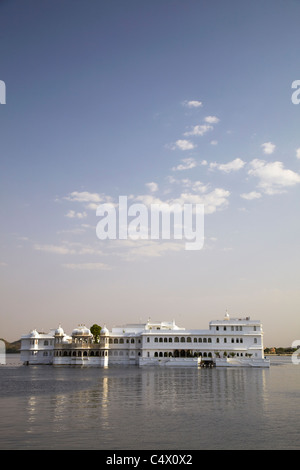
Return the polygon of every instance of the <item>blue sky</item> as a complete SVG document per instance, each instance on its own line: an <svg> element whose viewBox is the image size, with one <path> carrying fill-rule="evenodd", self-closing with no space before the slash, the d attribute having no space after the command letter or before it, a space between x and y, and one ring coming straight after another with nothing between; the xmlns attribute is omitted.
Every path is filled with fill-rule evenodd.
<svg viewBox="0 0 300 470"><path fill-rule="evenodd" d="M1 234L0 243L1 308L1 336L12 341L33 328L47 331L60 323L68 333L79 323L111 326L126 322L175 319L182 327L205 328L210 320L222 318L226 308L233 317L249 316L264 323L266 345L288 345L300 335L299 296L299 274L300 106L291 103L292 82L300 78L298 56L300 2L296 0L230 1L127 0L45 1L29 0L25 1L0 1L0 79L6 83L6 105L0 105L0 195ZM139 242L101 241L96 238L96 206L103 202L116 202L121 194L129 196L133 202L196 202L205 204L205 245L199 252L187 252L175 241Z"/></svg>

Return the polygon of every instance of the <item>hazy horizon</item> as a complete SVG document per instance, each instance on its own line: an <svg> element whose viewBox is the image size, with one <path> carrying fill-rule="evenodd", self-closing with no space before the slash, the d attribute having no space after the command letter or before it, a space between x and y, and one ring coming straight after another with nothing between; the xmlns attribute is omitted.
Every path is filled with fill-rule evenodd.
<svg viewBox="0 0 300 470"><path fill-rule="evenodd" d="M0 270L1 288L0 337L13 342L34 328L46 332L60 324L69 335L77 324L108 326L151 320L175 320L181 327L206 329L210 320L222 319L227 308L231 317L250 317L263 323L265 346L290 346L300 335L299 294L300 106L292 102L292 83L300 78L298 59L300 1L292 0L239 1L169 0L154 1L120 0L79 2L50 0L1 1L0 79L6 85L6 104L0 104L1 216ZM116 203L122 194L134 203L201 203L205 206L204 246L201 250L187 251L179 240L98 240L96 208L101 203Z"/></svg>

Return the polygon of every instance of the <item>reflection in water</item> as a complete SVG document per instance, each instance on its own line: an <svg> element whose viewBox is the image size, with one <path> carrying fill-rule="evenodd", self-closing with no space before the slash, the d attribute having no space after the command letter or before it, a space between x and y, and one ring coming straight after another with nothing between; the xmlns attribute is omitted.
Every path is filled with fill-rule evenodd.
<svg viewBox="0 0 300 470"><path fill-rule="evenodd" d="M134 367L122 368L117 366L106 369L95 369L45 368L20 369L17 376L11 377L10 388L15 387L15 396L7 393L6 404L18 413L18 426L14 429L13 440L10 435L0 436L6 448L85 449L191 449L212 449L277 448L283 445L284 426L300 428L294 412L285 402L286 390L281 390L280 375L285 371L286 376L293 376L293 380L285 378L285 384L291 383L294 409L299 409L299 372L297 381L294 375L295 368L287 366L268 369L224 368L220 369L140 368ZM286 448L298 445L297 439L293 442L289 439L284 443ZM274 397L274 383L280 392ZM9 420L9 411L3 420ZM17 388L23 383L22 392Z"/></svg>
<svg viewBox="0 0 300 470"><path fill-rule="evenodd" d="M225 432L230 441L235 438L242 421L244 426L256 426L257 419L263 414L263 406L265 381L264 377L268 370L251 370L251 378L247 369L222 369L218 370L204 369L199 370L183 369L150 368L143 370L135 368L124 370L115 370L98 372L91 386L77 391L51 396L46 407L43 407L45 396L29 396L27 410L28 432L33 432L31 424L44 419L48 426L50 433L60 434L60 440L54 445L64 447L67 433L67 442L77 442L80 432L80 445L86 445L90 448L136 448L137 438L142 448L155 448L159 445L167 448L178 447L178 440L182 448L197 448L202 445L208 447L219 440L223 441Z"/></svg>

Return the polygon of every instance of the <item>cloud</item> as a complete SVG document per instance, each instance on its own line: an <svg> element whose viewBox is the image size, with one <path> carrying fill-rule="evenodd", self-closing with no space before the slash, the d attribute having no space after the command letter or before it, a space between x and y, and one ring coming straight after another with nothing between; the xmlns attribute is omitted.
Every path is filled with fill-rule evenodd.
<svg viewBox="0 0 300 470"><path fill-rule="evenodd" d="M66 215L66 217L71 218L83 219L83 218L87 217L87 213L85 212L75 212L74 210L70 210Z"/></svg>
<svg viewBox="0 0 300 470"><path fill-rule="evenodd" d="M258 199L262 197L261 193L255 191L251 191L253 192L245 193L241 194L241 197L246 200L251 200Z"/></svg>
<svg viewBox="0 0 300 470"><path fill-rule="evenodd" d="M91 193L86 191L82 192L80 192L74 191L64 198L65 199L69 201L83 202L88 203L90 202L99 203L103 201L103 196L97 193Z"/></svg>
<svg viewBox="0 0 300 470"><path fill-rule="evenodd" d="M158 190L158 186L157 183L153 182L148 182L150 183L146 183L146 185L149 189L152 192L156 192Z"/></svg>
<svg viewBox="0 0 300 470"><path fill-rule="evenodd" d="M46 244L45 245L35 244L33 248L38 251L41 251L55 254L64 255L102 255L103 253L102 251L96 248L77 242L78 243L72 242L65 242L60 245L56 245Z"/></svg>
<svg viewBox="0 0 300 470"><path fill-rule="evenodd" d="M257 177L259 180L258 187L266 194L271 195L281 193L285 191L287 187L291 187L299 183L300 183L300 175L294 171L284 168L283 163L278 161L274 162L267 162L258 159L254 159L250 164L251 168L248 172L249 175Z"/></svg>
<svg viewBox="0 0 300 470"><path fill-rule="evenodd" d="M272 154L274 151L276 147L275 145L270 142L265 142L267 143L264 143L260 146L263 148L263 152L266 154Z"/></svg>
<svg viewBox="0 0 300 470"><path fill-rule="evenodd" d="M204 124L200 125L197 125L193 127L191 131L188 131L184 133L184 136L202 136L208 132L208 131L213 130L213 126L212 126L208 124Z"/></svg>
<svg viewBox="0 0 300 470"><path fill-rule="evenodd" d="M139 195L135 197L135 200L141 202L149 207L153 204L167 205L171 206L178 203L182 208L184 204L204 204L205 214L212 214L218 210L222 210L226 208L228 204L228 199L230 195L230 192L221 188L217 188L210 191L209 185L205 185L199 181L192 182L188 179L184 179L180 181L183 185L186 192L182 192L178 197L174 197L163 201L151 195ZM187 192L192 191L194 192Z"/></svg>
<svg viewBox="0 0 300 470"><path fill-rule="evenodd" d="M191 100L193 101L185 101L184 100L183 105L189 108L196 108L204 106L202 105L204 104L200 101L196 100Z"/></svg>
<svg viewBox="0 0 300 470"><path fill-rule="evenodd" d="M197 166L197 163L195 159L193 158L186 158L182 160L183 163L178 165L178 166L172 168L173 171L179 171L191 169Z"/></svg>
<svg viewBox="0 0 300 470"><path fill-rule="evenodd" d="M76 252L75 250L63 245L40 245L36 244L35 246L34 244L34 249L38 251L42 251L57 254L66 255L71 254L75 254Z"/></svg>
<svg viewBox="0 0 300 470"><path fill-rule="evenodd" d="M296 156L299 160L300 158L300 149L299 147L296 151Z"/></svg>
<svg viewBox="0 0 300 470"><path fill-rule="evenodd" d="M229 173L233 171L237 171L244 167L246 163L239 158L236 158L236 159L232 161L225 164L212 163L210 164L210 168L213 169L215 168L226 173Z"/></svg>
<svg viewBox="0 0 300 470"><path fill-rule="evenodd" d="M62 266L65 268L73 270L108 270L112 268L106 264L102 263L70 263L68 264L63 264Z"/></svg>
<svg viewBox="0 0 300 470"><path fill-rule="evenodd" d="M204 121L210 124L215 124L219 122L219 118L218 118L215 116L208 116L204 118Z"/></svg>
<svg viewBox="0 0 300 470"><path fill-rule="evenodd" d="M104 202L112 203L112 198L103 194L87 192L87 191L80 192L76 191L75 191L63 198L66 200L73 202L83 203L84 204L86 209L95 210L96 210L100 203L106 203ZM72 218L72 213L75 211L70 211L71 215L68 216Z"/></svg>
<svg viewBox="0 0 300 470"><path fill-rule="evenodd" d="M173 145L172 148L173 150L178 149L185 151L186 150L191 150L195 148L195 146L191 141L187 140L177 140L175 143L174 147Z"/></svg>

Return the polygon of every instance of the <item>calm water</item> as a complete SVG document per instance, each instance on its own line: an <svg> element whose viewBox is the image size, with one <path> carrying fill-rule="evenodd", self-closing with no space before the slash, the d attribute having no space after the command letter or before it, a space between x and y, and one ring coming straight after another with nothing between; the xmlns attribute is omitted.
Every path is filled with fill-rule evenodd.
<svg viewBox="0 0 300 470"><path fill-rule="evenodd" d="M21 366L17 355L7 355L7 365L0 365L0 406L1 412L0 449L63 449L148 450L241 449L300 449L300 365L293 365L290 358L273 358L271 369L202 369L196 370L182 369L123 367L112 367L107 369L59 368L48 366Z"/></svg>

